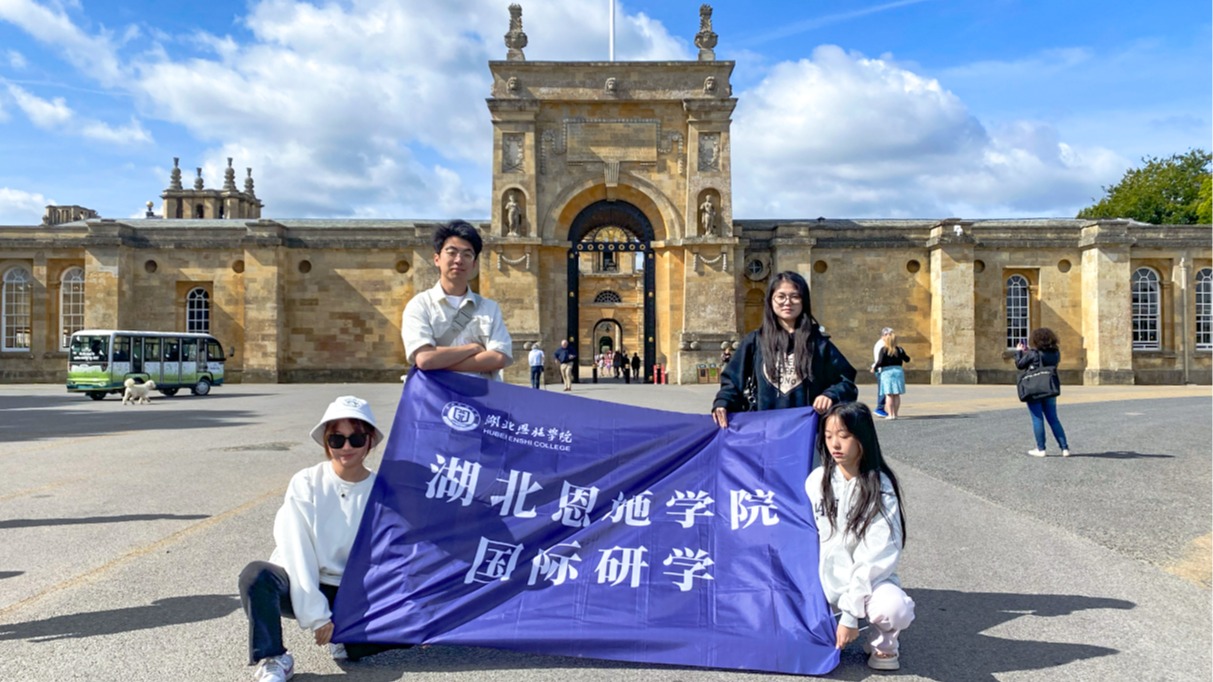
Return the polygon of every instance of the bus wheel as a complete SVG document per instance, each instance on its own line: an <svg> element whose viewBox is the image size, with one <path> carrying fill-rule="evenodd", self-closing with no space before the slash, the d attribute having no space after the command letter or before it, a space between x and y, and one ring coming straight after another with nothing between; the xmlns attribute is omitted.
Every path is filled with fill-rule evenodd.
<svg viewBox="0 0 1213 682"><path fill-rule="evenodd" d="M97 401L103 400L106 396L106 392L102 391L90 391L86 393L92 400Z"/></svg>
<svg viewBox="0 0 1213 682"><path fill-rule="evenodd" d="M191 388L192 394L199 396L204 396L208 394L211 387L211 382L206 378L204 377L199 379L195 385Z"/></svg>
<svg viewBox="0 0 1213 682"><path fill-rule="evenodd" d="M174 396L178 392L178 388L175 387L171 388L164 388L159 391L164 395L170 397Z"/></svg>

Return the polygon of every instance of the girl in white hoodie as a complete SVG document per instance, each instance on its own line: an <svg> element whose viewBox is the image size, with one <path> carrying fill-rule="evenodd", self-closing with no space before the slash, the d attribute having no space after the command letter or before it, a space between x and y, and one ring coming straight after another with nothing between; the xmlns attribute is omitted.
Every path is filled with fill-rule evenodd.
<svg viewBox="0 0 1213 682"><path fill-rule="evenodd" d="M839 403L823 415L817 446L820 464L806 480L806 490L813 507L820 544L820 579L827 601L840 612L836 644L840 650L859 637L859 620L866 619L870 625L868 666L878 670L899 670L898 635L914 620L914 603L900 587L897 566L906 535L899 483L882 456L871 411L863 403Z"/></svg>

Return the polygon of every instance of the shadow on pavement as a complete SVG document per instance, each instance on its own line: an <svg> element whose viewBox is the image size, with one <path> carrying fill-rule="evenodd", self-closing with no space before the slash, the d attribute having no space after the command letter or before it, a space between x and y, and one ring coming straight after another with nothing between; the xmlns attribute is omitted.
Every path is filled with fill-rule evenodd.
<svg viewBox="0 0 1213 682"><path fill-rule="evenodd" d="M1141 453L1133 451L1105 451L1107 452L1089 453L1085 453L1075 452L1071 453L1071 457L1107 458L1108 459L1135 459L1158 458L1174 458L1174 455L1166 454L1155 454Z"/></svg>
<svg viewBox="0 0 1213 682"><path fill-rule="evenodd" d="M951 590L909 589L908 593L916 603L916 619L902 638L902 671L936 680L998 680L1006 673L1029 670L1041 670L1081 660L1116 654L1118 650L1089 644L1005 639L983 633L1003 623L1025 616L1051 618L1091 609L1132 609L1137 605L1126 600L1070 595L959 592ZM864 673L859 677L844 676L840 679L861 679L869 673L862 652L849 651L838 671ZM1092 633L1078 628L1071 631L1072 638L1080 639ZM1051 625L1049 631L1058 632L1058 626Z"/></svg>
<svg viewBox="0 0 1213 682"><path fill-rule="evenodd" d="M0 580L15 577L22 575L25 571L0 571Z"/></svg>
<svg viewBox="0 0 1213 682"><path fill-rule="evenodd" d="M55 438L99 435L125 431L155 431L169 429L223 428L241 427L252 423L252 413L241 410L188 410L184 404L174 403L172 410L157 409L156 405L123 406L114 400L113 409L85 410L66 409L44 410L20 410L6 413L6 423L0 429L0 442L30 442ZM53 428L48 428L46 424L54 424Z"/></svg>
<svg viewBox="0 0 1213 682"><path fill-rule="evenodd" d="M240 608L239 598L231 595L199 595L160 599L150 605L58 616L42 620L0 625L0 640L24 640L40 642L105 635L191 623L223 618Z"/></svg>
<svg viewBox="0 0 1213 682"><path fill-rule="evenodd" d="M0 520L0 530L5 529L101 523L120 523L136 521L165 520L195 520L208 518L209 515L144 514L143 514L130 514L126 515L68 518L22 519Z"/></svg>

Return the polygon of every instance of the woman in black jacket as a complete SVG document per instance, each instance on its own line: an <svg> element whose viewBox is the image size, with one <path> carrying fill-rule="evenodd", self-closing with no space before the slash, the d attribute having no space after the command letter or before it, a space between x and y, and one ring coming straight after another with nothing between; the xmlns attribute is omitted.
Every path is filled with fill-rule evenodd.
<svg viewBox="0 0 1213 682"><path fill-rule="evenodd" d="M728 426L728 413L812 406L820 415L836 403L855 401L858 393L854 381L856 371L822 330L812 315L810 294L806 280L796 272L785 271L774 276L768 288L762 327L746 336L721 374L721 386L713 403L712 418L722 429Z"/></svg>
<svg viewBox="0 0 1213 682"><path fill-rule="evenodd" d="M1035 449L1028 451L1028 455L1038 457L1046 456L1046 437L1044 423L1046 419L1064 458L1070 455L1067 437L1057 414L1055 396L1041 399L1025 401L1032 417L1036 445ZM1057 336L1051 329L1042 327L1031 332L1029 339L1030 348L1021 341L1017 346L1016 365L1021 371L1045 366L1057 366L1060 361Z"/></svg>

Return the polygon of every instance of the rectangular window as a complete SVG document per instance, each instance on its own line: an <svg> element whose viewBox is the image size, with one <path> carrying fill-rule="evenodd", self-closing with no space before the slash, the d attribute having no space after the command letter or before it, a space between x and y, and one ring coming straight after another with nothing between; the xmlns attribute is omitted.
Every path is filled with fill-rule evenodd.
<svg viewBox="0 0 1213 682"><path fill-rule="evenodd" d="M1015 350L1020 342L1026 343L1030 329L1030 289L1028 280L1024 276L1016 274L1009 277L1006 281L1006 349Z"/></svg>
<svg viewBox="0 0 1213 682"><path fill-rule="evenodd" d="M131 338L127 336L116 336L114 339L113 354L113 362L130 362L131 358Z"/></svg>
<svg viewBox="0 0 1213 682"><path fill-rule="evenodd" d="M1195 295L1195 321L1196 333L1195 346L1197 350L1213 350L1213 269L1205 268L1197 272Z"/></svg>
<svg viewBox="0 0 1213 682"><path fill-rule="evenodd" d="M73 364L105 364L109 361L108 348L109 338L104 336L76 336L72 338L69 353L69 362Z"/></svg>

